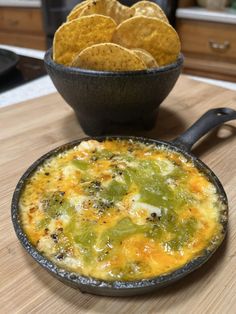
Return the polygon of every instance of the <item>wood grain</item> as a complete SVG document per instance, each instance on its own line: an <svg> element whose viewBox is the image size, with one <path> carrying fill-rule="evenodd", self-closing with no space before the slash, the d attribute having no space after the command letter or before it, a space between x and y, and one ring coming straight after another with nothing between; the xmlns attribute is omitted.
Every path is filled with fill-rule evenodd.
<svg viewBox="0 0 236 314"><path fill-rule="evenodd" d="M43 22L42 13L41 9L37 8L29 8L7 7L0 7L0 42L3 44L13 45L23 47L33 48L42 50L46 49L46 37L43 26Z"/></svg>
<svg viewBox="0 0 236 314"><path fill-rule="evenodd" d="M185 73L197 76L206 76L206 77L215 79L224 80L235 82L236 82L236 61L234 65L234 63L230 63L223 61L224 62L220 61L221 60L216 61L213 59L209 60L209 58L204 56L198 57L200 56L193 53L186 53L185 56L184 69L184 73Z"/></svg>
<svg viewBox="0 0 236 314"><path fill-rule="evenodd" d="M178 3L178 7L191 7L197 5L196 0L179 0Z"/></svg>
<svg viewBox="0 0 236 314"><path fill-rule="evenodd" d="M220 313L235 313L236 305L236 278L234 273L236 269L236 213L235 209L236 197L236 121L229 122L212 132L196 145L194 152L212 168L224 185L229 201L230 208L228 237L222 246L204 266L177 283L145 296L122 298L101 297L84 294L67 286L55 279L37 264L24 250L19 243L15 235L10 218L10 204L15 185L25 170L38 158L43 154L59 145L84 136L73 112L57 93L48 96L5 108L0 109L0 141L1 145L0 164L1 192L0 205L1 218L0 223L0 313L122 313ZM188 127L203 113L210 108L226 106L236 109L236 97L234 92L191 80L182 76L171 94L162 104L156 126L152 131L146 132L130 128L114 129L117 133L143 135L154 138L170 139L176 136Z"/></svg>
<svg viewBox="0 0 236 314"><path fill-rule="evenodd" d="M13 31L22 31L28 33L41 34L44 32L43 27L43 22L42 13L41 9L37 8L29 8L5 7L1 7L0 12L0 29L2 30Z"/></svg>
<svg viewBox="0 0 236 314"><path fill-rule="evenodd" d="M32 48L34 49L45 50L46 48L46 40L45 36L41 36L29 34L8 32L1 32L0 30L0 42L1 44L17 46L18 47Z"/></svg>
<svg viewBox="0 0 236 314"><path fill-rule="evenodd" d="M232 24L202 21L186 19L177 19L177 30L180 36L182 48L182 51L186 58L185 67L186 73L211 77L218 79L223 79L232 81L236 81L236 43L235 39L236 25ZM217 44L223 45L228 41L229 46L226 50L214 49L211 46L210 41L211 41Z"/></svg>
<svg viewBox="0 0 236 314"><path fill-rule="evenodd" d="M236 24L230 24L213 22L199 21L197 20L183 19L178 20L177 28L180 34L182 48L184 52L192 52L210 56L211 58L215 58L215 60L219 60L231 62L236 61L236 45L235 38ZM213 50L209 44L210 39L218 43L230 42L228 43L230 44L229 48L224 51Z"/></svg>

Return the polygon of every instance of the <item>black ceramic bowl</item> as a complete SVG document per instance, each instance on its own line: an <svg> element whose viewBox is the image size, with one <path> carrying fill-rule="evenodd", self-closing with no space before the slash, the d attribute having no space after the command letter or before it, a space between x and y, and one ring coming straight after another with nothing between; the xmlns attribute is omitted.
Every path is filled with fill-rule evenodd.
<svg viewBox="0 0 236 314"><path fill-rule="evenodd" d="M112 123L128 123L137 120L141 120L145 126L151 128L155 121L156 113L161 103L168 95L174 86L180 74L183 63L183 56L181 53L176 62L161 68L138 71L114 72L110 72L89 70L64 66L56 63L52 59L52 51L50 48L46 53L44 58L46 69L58 91L64 99L74 110L85 133L92 135L98 135L106 131L106 126Z"/></svg>

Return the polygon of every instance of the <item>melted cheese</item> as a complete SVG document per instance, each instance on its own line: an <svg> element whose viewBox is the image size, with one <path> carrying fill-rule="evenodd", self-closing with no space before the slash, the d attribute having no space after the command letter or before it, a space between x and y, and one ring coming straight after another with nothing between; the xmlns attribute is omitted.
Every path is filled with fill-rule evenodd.
<svg viewBox="0 0 236 314"><path fill-rule="evenodd" d="M71 149L51 158L38 168L27 183L20 199L20 208L23 227L29 239L39 251L61 267L82 274L105 280L133 280L154 277L177 269L201 254L204 249L220 239L222 228L220 217L224 207L217 195L215 187L208 181L207 177L182 155L164 148L132 141L118 140L99 142L92 140L85 141Z"/></svg>

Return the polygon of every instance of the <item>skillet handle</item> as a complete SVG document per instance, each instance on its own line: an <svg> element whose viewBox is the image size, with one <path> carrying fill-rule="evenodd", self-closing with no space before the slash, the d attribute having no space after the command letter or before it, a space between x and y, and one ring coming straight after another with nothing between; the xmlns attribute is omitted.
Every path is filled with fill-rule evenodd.
<svg viewBox="0 0 236 314"><path fill-rule="evenodd" d="M225 122L235 119L236 119L236 111L230 108L216 108L208 111L202 116L189 128L183 133L172 141L172 143L178 146L184 150L187 151L191 151L192 146L203 136L211 130Z"/></svg>

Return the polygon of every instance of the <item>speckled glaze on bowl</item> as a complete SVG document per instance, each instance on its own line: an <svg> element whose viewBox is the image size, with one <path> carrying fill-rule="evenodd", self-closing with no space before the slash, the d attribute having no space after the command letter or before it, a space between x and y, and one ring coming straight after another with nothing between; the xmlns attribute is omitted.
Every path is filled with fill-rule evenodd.
<svg viewBox="0 0 236 314"><path fill-rule="evenodd" d="M174 86L181 72L183 61L183 56L181 53L176 62L161 68L138 71L116 72L97 71L68 67L55 63L52 59L52 48L46 52L44 60L47 71L58 91L67 103L73 108L84 131L89 135L99 135L106 131L106 126L112 123L128 123L133 121L140 120L146 128L153 128L157 111L160 105L170 92Z"/></svg>

